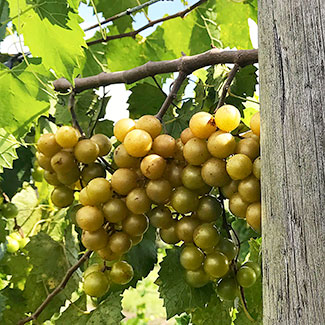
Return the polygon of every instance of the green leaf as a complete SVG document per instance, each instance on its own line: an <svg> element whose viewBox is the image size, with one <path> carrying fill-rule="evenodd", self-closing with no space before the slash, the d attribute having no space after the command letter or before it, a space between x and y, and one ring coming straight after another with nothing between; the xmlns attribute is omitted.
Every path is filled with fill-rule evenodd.
<svg viewBox="0 0 325 325"><path fill-rule="evenodd" d="M6 32L6 28L7 24L1 24L4 22L9 18L9 10L8 3L6 0L2 0L0 3L0 41L2 41L5 37Z"/></svg>
<svg viewBox="0 0 325 325"><path fill-rule="evenodd" d="M203 307L210 299L211 295L215 294L211 283L201 288L193 288L186 283L184 275L184 270L181 266L179 261L180 253L180 247L167 250L167 254L160 264L159 278L156 280L156 284L159 285L159 289L160 297L164 299L164 305L166 309L168 319L176 315L180 315L185 311L189 311L199 307Z"/></svg>
<svg viewBox="0 0 325 325"><path fill-rule="evenodd" d="M3 311L5 310L6 306L6 302L7 298L3 295L0 292L0 322L3 318Z"/></svg>
<svg viewBox="0 0 325 325"><path fill-rule="evenodd" d="M7 231L5 230L6 226L6 221L1 216L0 219L0 243L4 243L6 240Z"/></svg>
<svg viewBox="0 0 325 325"><path fill-rule="evenodd" d="M5 129L0 128L0 173L4 172L3 171L3 168L12 168L13 164L13 161L18 158L18 156L15 149L19 148L20 144L19 143L12 134L10 134L4 130Z"/></svg>
<svg viewBox="0 0 325 325"><path fill-rule="evenodd" d="M110 120L103 120L98 122L97 123L95 128L95 132L96 134L99 133L105 134L106 136L111 137L113 136L113 130L114 122Z"/></svg>
<svg viewBox="0 0 325 325"><path fill-rule="evenodd" d="M84 38L84 33L79 25L82 21L79 15L75 13L72 9L68 8L65 0L56 1L46 0L39 0L34 2L33 7L28 0L14 1L16 0L9 0L10 10L11 17L17 16L22 11L26 11L13 21L18 32L24 35L24 43L28 46L34 57L42 57L44 67L47 69L53 69L58 77L66 77L71 83L78 72L76 68L84 55L82 47L87 47Z"/></svg>
<svg viewBox="0 0 325 325"><path fill-rule="evenodd" d="M0 96L0 116L1 114L0 128L4 128L7 132L11 133L16 137L21 137L28 131L32 123L41 115L47 112L49 105L49 100L48 89L44 89L39 80L41 80L45 84L50 77L49 71L45 68L40 59L29 59L28 67L25 62L24 62L16 66L11 70L0 63L0 94L6 94L6 96Z"/></svg>
<svg viewBox="0 0 325 325"><path fill-rule="evenodd" d="M233 303L223 302L218 298L216 294L211 296L211 299L205 307L201 308L196 308L192 314L192 320L193 324L198 325L232 325L232 320L230 316L230 309Z"/></svg>
<svg viewBox="0 0 325 325"><path fill-rule="evenodd" d="M164 101L166 97L157 87L152 85L148 83L139 83L130 89L132 93L129 98L128 101L129 106L128 109L130 113L130 118L138 118L145 114L155 115L158 111Z"/></svg>

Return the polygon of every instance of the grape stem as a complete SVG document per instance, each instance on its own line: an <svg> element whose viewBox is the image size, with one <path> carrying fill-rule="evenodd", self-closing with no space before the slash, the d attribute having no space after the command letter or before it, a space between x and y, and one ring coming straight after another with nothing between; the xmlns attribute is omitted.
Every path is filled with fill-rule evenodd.
<svg viewBox="0 0 325 325"><path fill-rule="evenodd" d="M225 83L223 87L222 93L216 108L215 111L215 112L223 105L229 89L234 78L236 74L240 68L240 65L237 63L235 63L232 69L229 73Z"/></svg>
<svg viewBox="0 0 325 325"><path fill-rule="evenodd" d="M247 304L245 298L244 291L243 287L240 286L240 298L243 309L244 312L247 318L252 322L254 322L255 321L249 313L247 308Z"/></svg>
<svg viewBox="0 0 325 325"><path fill-rule="evenodd" d="M115 171L109 163L102 157L98 157L98 160L104 164L105 165L105 169L111 174L113 174Z"/></svg>
<svg viewBox="0 0 325 325"><path fill-rule="evenodd" d="M88 251L77 261L78 262L68 269L64 277L61 282L47 297L36 310L32 315L26 318L19 321L17 325L22 325L30 321L36 320L37 318L45 308L50 302L58 293L64 289L67 283L73 274L80 266L82 264L89 258L92 252L93 251Z"/></svg>
<svg viewBox="0 0 325 325"><path fill-rule="evenodd" d="M69 110L72 118L72 123L74 128L78 129L81 135L82 135L83 137L84 133L77 119L74 108L75 106L75 93L76 92L72 91L69 98L68 107Z"/></svg>

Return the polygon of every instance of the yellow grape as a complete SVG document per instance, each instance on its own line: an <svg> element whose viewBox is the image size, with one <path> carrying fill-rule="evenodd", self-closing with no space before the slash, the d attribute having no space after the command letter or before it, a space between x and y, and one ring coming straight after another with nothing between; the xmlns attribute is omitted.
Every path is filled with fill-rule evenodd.
<svg viewBox="0 0 325 325"><path fill-rule="evenodd" d="M167 134L163 134L158 136L154 139L152 148L155 153L165 158L168 158L173 157L174 154L176 149L176 143L175 139L171 136Z"/></svg>
<svg viewBox="0 0 325 325"><path fill-rule="evenodd" d="M93 205L96 205L107 202L112 196L112 193L111 186L110 182L103 178L95 178L88 183L87 188L86 186L88 196Z"/></svg>
<svg viewBox="0 0 325 325"><path fill-rule="evenodd" d="M121 142L123 142L125 137L130 131L135 129L135 121L129 118L123 118L115 123L113 131L115 137Z"/></svg>
<svg viewBox="0 0 325 325"><path fill-rule="evenodd" d="M77 130L70 126L61 126L57 131L55 135L56 142L62 147L65 148L71 148L75 146L78 142L79 136L79 134Z"/></svg>
<svg viewBox="0 0 325 325"><path fill-rule="evenodd" d="M160 156L156 154L152 154L143 158L142 162L141 160L140 168L143 175L150 179L159 179L163 174L165 170L166 166L166 160Z"/></svg>
<svg viewBox="0 0 325 325"><path fill-rule="evenodd" d="M257 134L255 135L260 136L260 112L256 112L252 117L250 123L250 127L254 134Z"/></svg>
<svg viewBox="0 0 325 325"><path fill-rule="evenodd" d="M77 160L85 164L89 164L95 161L97 158L99 154L99 148L97 144L91 140L89 139L85 139L78 142L74 149L74 154Z"/></svg>
<svg viewBox="0 0 325 325"><path fill-rule="evenodd" d="M131 131L125 136L124 140L124 144L125 148L129 155L133 156L134 157L143 157L148 154L152 146L152 139L149 133L143 130L137 129Z"/></svg>
<svg viewBox="0 0 325 325"><path fill-rule="evenodd" d="M189 164L194 165L200 165L210 158L210 154L207 148L207 145L205 140L204 139L196 138L191 138L184 146L183 153L184 157Z"/></svg>
<svg viewBox="0 0 325 325"><path fill-rule="evenodd" d="M195 137L205 139L209 137L216 129L216 125L213 117L210 113L204 112L198 112L192 116L189 122L189 127L191 131L194 135Z"/></svg>
<svg viewBox="0 0 325 325"><path fill-rule="evenodd" d="M55 139L55 135L52 133L48 133L46 134L42 134L37 143L37 146L38 150L46 156L51 157L56 153L60 151L62 149L61 148L57 143Z"/></svg>
<svg viewBox="0 0 325 325"><path fill-rule="evenodd" d="M235 107L231 105L223 105L216 111L215 116L215 122L218 128L224 131L229 132L233 131L235 129L239 126L241 117L239 110Z"/></svg>
<svg viewBox="0 0 325 325"><path fill-rule="evenodd" d="M158 136L161 132L162 128L162 125L160 121L155 116L149 115L143 115L136 123L136 129L140 129L145 131L149 133L153 139Z"/></svg>
<svg viewBox="0 0 325 325"><path fill-rule="evenodd" d="M237 154L229 158L226 165L226 169L230 177L234 180L240 180L245 178L251 174L253 165L251 159L247 156L243 154Z"/></svg>
<svg viewBox="0 0 325 325"><path fill-rule="evenodd" d="M99 153L98 155L102 157L103 156L107 155L110 151L112 147L112 145L108 137L103 134L95 134L89 139L91 140L97 144L99 148Z"/></svg>

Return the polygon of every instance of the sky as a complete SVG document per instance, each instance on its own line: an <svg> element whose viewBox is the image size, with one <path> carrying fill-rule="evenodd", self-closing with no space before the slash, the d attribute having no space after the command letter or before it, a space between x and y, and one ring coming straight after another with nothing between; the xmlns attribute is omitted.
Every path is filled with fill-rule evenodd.
<svg viewBox="0 0 325 325"><path fill-rule="evenodd" d="M117 84L106 87L109 92L108 94L111 98L108 103L105 118L116 121L129 115L127 109L128 106L127 101L131 92L126 90L124 84ZM167 14L173 14L186 8L181 2L180 0L163 0L149 6L148 11L148 15L152 21L153 20L160 18ZM0 52L3 53L15 54L16 53L21 52L18 36L8 36L4 41L0 43ZM81 3L79 10L79 14L84 20L80 27L85 28L94 24L97 23L97 19L93 12L92 8ZM251 40L254 48L258 48L257 39L257 26L255 22L249 19L249 23L251 35ZM147 20L145 16L141 11L134 16L134 28L136 29L146 24ZM191 82L187 88L186 87L185 97L191 97L195 84ZM145 30L140 34L145 37L152 33L156 29L158 25L152 27ZM170 85L173 80L169 78L163 88L166 93L168 93ZM86 37L89 38L95 33L96 29L86 32ZM188 0L188 7L197 1L194 0ZM99 19L103 21L103 16L99 13ZM28 47L23 46L24 51L28 52ZM97 94L102 95L102 89ZM194 75L191 79L195 79Z"/></svg>

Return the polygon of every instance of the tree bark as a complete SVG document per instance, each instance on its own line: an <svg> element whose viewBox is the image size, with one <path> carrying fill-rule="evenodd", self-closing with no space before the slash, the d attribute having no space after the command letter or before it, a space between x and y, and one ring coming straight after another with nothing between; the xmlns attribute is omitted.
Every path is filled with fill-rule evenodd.
<svg viewBox="0 0 325 325"><path fill-rule="evenodd" d="M270 325L287 324L308 324L321 325L325 324L324 236L325 232L324 215L325 158L324 154L325 88L325 0L308 1L304 0L259 0L259 47L260 93L262 128L261 145L262 165L262 223L263 245L263 288L264 324Z"/></svg>

